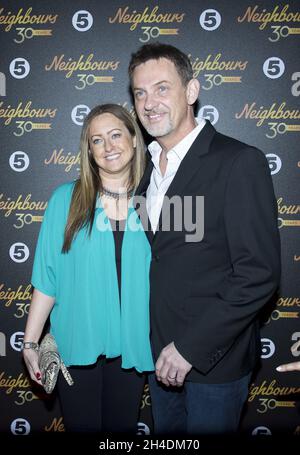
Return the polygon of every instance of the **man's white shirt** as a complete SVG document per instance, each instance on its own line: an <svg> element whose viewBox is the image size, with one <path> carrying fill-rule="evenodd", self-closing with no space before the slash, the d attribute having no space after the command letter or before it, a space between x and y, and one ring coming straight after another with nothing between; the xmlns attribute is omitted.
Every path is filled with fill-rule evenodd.
<svg viewBox="0 0 300 455"><path fill-rule="evenodd" d="M162 208L164 197L176 174L182 161L196 138L205 125L205 120L201 118L198 118L198 125L174 147L167 152L167 165L164 177L161 173L159 165L160 157L162 149L157 141L154 141L147 147L151 155L153 164L154 165L146 195L146 204L148 216L150 220L152 230L155 234L158 224L160 215Z"/></svg>

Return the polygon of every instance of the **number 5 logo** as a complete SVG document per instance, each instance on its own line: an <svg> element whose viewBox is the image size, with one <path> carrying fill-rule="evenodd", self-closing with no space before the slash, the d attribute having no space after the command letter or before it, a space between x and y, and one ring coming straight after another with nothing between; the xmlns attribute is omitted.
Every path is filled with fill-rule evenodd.
<svg viewBox="0 0 300 455"><path fill-rule="evenodd" d="M285 65L282 59L281 59L277 57L270 57L264 62L263 67L263 71L266 77L270 78L271 79L275 79L280 78L283 74L285 70Z"/></svg>
<svg viewBox="0 0 300 455"><path fill-rule="evenodd" d="M201 118L202 117L209 120L210 121L212 125L216 124L219 119L219 113L217 109L217 108L212 105L205 105L199 110L198 115L197 117Z"/></svg>
<svg viewBox="0 0 300 455"><path fill-rule="evenodd" d="M269 428L264 426L260 426L258 427L257 427L253 430L251 434L254 435L272 435L272 434Z"/></svg>
<svg viewBox="0 0 300 455"><path fill-rule="evenodd" d="M80 32L84 32L88 30L92 27L93 23L93 17L88 11L84 10L80 10L75 13L72 18L72 24L75 29Z"/></svg>
<svg viewBox="0 0 300 455"><path fill-rule="evenodd" d="M28 61L26 59L22 58L15 58L10 64L9 69L10 73L14 78L18 79L22 79L26 77L29 74L30 70L30 65Z"/></svg>
<svg viewBox="0 0 300 455"><path fill-rule="evenodd" d="M77 125L82 126L84 121L85 116L90 112L90 108L88 106L84 105L77 105L72 109L71 116L73 122Z"/></svg>
<svg viewBox="0 0 300 455"><path fill-rule="evenodd" d="M137 426L137 430L136 434L139 435L148 435L150 434L150 430L148 426L144 423L140 422L138 422Z"/></svg>
<svg viewBox="0 0 300 455"><path fill-rule="evenodd" d="M22 418L16 418L11 424L10 429L11 427L11 432L15 435L28 435L30 431L30 425L28 421Z"/></svg>
<svg viewBox="0 0 300 455"><path fill-rule="evenodd" d="M219 12L213 9L208 9L204 11L200 14L199 21L200 25L204 30L208 31L212 31L215 30L220 26L221 22L221 16Z"/></svg>
<svg viewBox="0 0 300 455"><path fill-rule="evenodd" d="M11 347L16 351L20 352L22 349L23 342L24 336L24 332L15 332L15 333L11 335L10 340Z"/></svg>
<svg viewBox="0 0 300 455"><path fill-rule="evenodd" d="M272 340L271 340L267 338L262 338L261 341L261 358L265 359L268 358L272 357L275 352L275 346Z"/></svg>
<svg viewBox="0 0 300 455"><path fill-rule="evenodd" d="M24 262L28 259L29 255L29 249L26 244L19 242L14 244L10 247L9 254L11 259L15 262L20 263Z"/></svg>
<svg viewBox="0 0 300 455"><path fill-rule="evenodd" d="M28 156L25 152L21 151L16 151L10 156L9 163L11 168L16 172L21 172L25 171L28 167L30 162Z"/></svg>
<svg viewBox="0 0 300 455"><path fill-rule="evenodd" d="M275 154L271 153L266 155L267 161L268 159L268 164L270 169L271 175L277 174L280 170L282 166L282 162L279 156Z"/></svg>

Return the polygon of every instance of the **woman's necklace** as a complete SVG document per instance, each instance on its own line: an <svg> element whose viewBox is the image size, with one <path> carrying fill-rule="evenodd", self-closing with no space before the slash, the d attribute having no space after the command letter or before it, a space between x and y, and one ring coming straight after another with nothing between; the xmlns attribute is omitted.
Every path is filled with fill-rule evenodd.
<svg viewBox="0 0 300 455"><path fill-rule="evenodd" d="M106 196L117 200L124 198L128 199L132 197L133 193L133 189L131 189L125 192L121 193L112 191L104 187L102 187L101 193Z"/></svg>

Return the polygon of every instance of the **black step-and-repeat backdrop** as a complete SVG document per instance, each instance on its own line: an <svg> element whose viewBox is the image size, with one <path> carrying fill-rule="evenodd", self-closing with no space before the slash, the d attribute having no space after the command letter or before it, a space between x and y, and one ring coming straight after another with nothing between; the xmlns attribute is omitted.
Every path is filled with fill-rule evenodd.
<svg viewBox="0 0 300 455"><path fill-rule="evenodd" d="M263 150L268 160L278 202L278 220L282 243L282 280L281 293L263 322L261 366L251 387L246 411L242 421L242 430L248 435L285 433L300 434L300 373L279 374L274 368L281 363L299 359L300 350L291 355L291 348L300 337L300 241L300 147L299 142L300 120L299 100L300 90L300 62L299 57L300 1L246 0L194 0L126 1L122 0L6 1L0 3L1 58L0 63L1 180L0 194L1 275L0 286L0 431L21 436L40 432L64 432L64 426L56 396L48 396L30 382L22 363L21 348L26 318L30 303L30 277L37 237L49 196L55 187L78 176L79 158L78 154L79 136L84 117L95 104L107 102L119 103L134 112L128 85L127 68L130 56L142 44L159 40L177 46L189 55L195 75L202 85L198 114L208 118L219 131L256 146ZM147 434L152 431L149 393L146 386L142 401L138 433Z"/></svg>

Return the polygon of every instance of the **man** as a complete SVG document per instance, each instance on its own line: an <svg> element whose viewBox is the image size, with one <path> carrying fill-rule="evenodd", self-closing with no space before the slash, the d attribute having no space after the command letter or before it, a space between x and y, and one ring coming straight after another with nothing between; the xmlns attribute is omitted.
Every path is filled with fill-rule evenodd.
<svg viewBox="0 0 300 455"><path fill-rule="evenodd" d="M201 118L197 125L193 107L199 95L199 83L193 76L191 65L186 55L173 46L158 43L145 45L132 55L129 72L137 115L147 132L156 139L149 147L151 159L136 194L147 196L146 204L152 230L148 234L152 245L151 286L151 332L153 350L156 362L156 374L149 377L155 432L201 434L233 432L237 430L242 408L247 396L250 376L260 352L258 313L277 289L280 274L279 239L277 227L277 211L268 164L263 154L254 148L218 133L210 123ZM170 223L171 229L164 229L163 222L170 206L167 200L175 196L192 198L192 217L196 216L196 224L204 223L204 236L187 241L188 228L175 226L178 219ZM204 214L197 212L197 199L204 195ZM172 219L173 212L170 207L169 214Z"/></svg>

